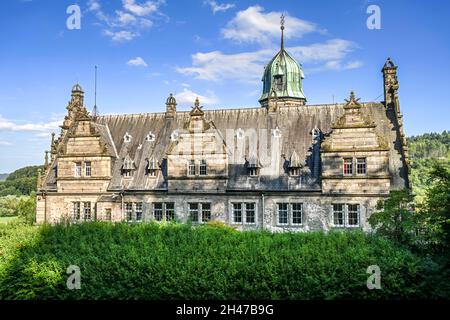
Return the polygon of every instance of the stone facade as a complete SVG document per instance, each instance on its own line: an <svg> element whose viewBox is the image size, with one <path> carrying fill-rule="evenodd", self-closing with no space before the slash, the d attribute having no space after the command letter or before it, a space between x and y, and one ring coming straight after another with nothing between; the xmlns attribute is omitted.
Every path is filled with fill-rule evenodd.
<svg viewBox="0 0 450 320"><path fill-rule="evenodd" d="M261 108L204 110L197 98L191 112L176 111L176 100L171 94L166 101L166 112L136 115L90 116L84 105L84 93L79 85L74 86L60 135L56 140L52 137L50 159L46 155L45 170L39 174L36 223L55 223L64 219L75 221L97 220L133 222L175 220L183 222L204 223L208 221L221 221L240 229L266 229L277 231L329 230L333 228L360 228L366 231L370 230L367 220L379 200L387 196L390 191L409 187L409 164L398 98L397 68L389 58L383 69L385 101L361 103L352 92L344 104L307 105L304 98L270 95L261 101ZM263 79L270 79L270 86L276 84L279 92L289 93L288 83L283 79L283 52L277 54L277 66L268 66L277 73L272 76L266 69ZM298 73L290 75L289 82L304 79L300 66L293 68L293 59L289 56L288 67ZM296 92L302 92L301 83ZM263 90L269 90L265 82Z"/></svg>

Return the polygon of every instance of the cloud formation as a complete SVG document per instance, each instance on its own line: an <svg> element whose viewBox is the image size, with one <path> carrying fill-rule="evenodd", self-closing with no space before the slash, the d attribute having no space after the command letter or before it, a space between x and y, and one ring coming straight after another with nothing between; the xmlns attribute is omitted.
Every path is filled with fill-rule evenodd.
<svg viewBox="0 0 450 320"><path fill-rule="evenodd" d="M273 48L271 49L263 49L251 52L246 52L234 54L226 54L219 51L215 51L204 53L196 53L192 55L192 65L188 67L180 67L176 69L179 73L186 75L193 75L196 79L213 81L230 80L235 80L243 82L255 83L260 81L263 73L264 67L270 60L278 49ZM348 60L348 55L357 49L358 47L355 43L347 40L339 39L333 39L322 43L318 43L307 46L300 46L290 47L286 49L297 61L304 63L308 63L308 67L306 71L313 72L328 70L340 70L357 68L361 66L362 62L355 60Z"/></svg>
<svg viewBox="0 0 450 320"><path fill-rule="evenodd" d="M227 3L223 3L221 4L213 0L205 0L204 3L205 5L209 5L214 14L218 12L224 12L236 6L234 5L236 4Z"/></svg>
<svg viewBox="0 0 450 320"><path fill-rule="evenodd" d="M127 62L127 65L131 66L142 67L146 67L148 66L146 62L140 57L135 57L137 58L131 59Z"/></svg>
<svg viewBox="0 0 450 320"><path fill-rule="evenodd" d="M147 1L140 3L135 0L122 0L122 5L120 9L114 11L114 14L107 14L103 9L100 0L89 0L88 5L88 12L94 13L100 24L103 28L102 33L110 38L114 42L121 42L130 41L140 36L142 30L148 29L152 27L153 23L152 19L154 15L159 13L160 6L164 4L166 0L151 1Z"/></svg>
<svg viewBox="0 0 450 320"><path fill-rule="evenodd" d="M61 120L57 120L46 123L32 123L18 124L12 121L7 119L0 115L0 131L12 131L17 132L21 131L28 132L48 132L52 130L56 130L62 122Z"/></svg>
<svg viewBox="0 0 450 320"><path fill-rule="evenodd" d="M184 88L182 92L175 95L178 104L186 104L191 106L194 105L196 98L199 98L201 105L205 104L206 105L216 104L220 101L219 100L212 91L207 91L207 95L205 96L196 93L186 88Z"/></svg>
<svg viewBox="0 0 450 320"><path fill-rule="evenodd" d="M221 31L224 38L243 43L256 43L266 45L271 44L274 39L280 39L280 17L282 13L276 11L265 13L263 7L257 5L251 6L245 10L237 12L235 16ZM318 32L324 32L316 24L294 17L286 15L285 20L286 27L285 32L285 38L300 38L309 33Z"/></svg>

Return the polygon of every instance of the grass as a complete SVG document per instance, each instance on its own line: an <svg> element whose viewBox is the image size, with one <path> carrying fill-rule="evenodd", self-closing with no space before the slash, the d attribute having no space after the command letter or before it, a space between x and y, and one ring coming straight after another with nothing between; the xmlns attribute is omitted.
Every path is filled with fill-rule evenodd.
<svg viewBox="0 0 450 320"><path fill-rule="evenodd" d="M9 222L11 222L16 220L19 218L16 216L12 216L14 217L0 217L0 224L3 224L1 223L5 224Z"/></svg>

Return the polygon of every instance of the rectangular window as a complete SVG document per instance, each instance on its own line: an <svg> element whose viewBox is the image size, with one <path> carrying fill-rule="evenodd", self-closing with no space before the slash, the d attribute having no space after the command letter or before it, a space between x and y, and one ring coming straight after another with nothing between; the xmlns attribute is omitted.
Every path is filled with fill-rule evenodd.
<svg viewBox="0 0 450 320"><path fill-rule="evenodd" d="M302 204L300 203L293 203L292 205L291 203L292 213L292 224L297 225L301 225L302 223Z"/></svg>
<svg viewBox="0 0 450 320"><path fill-rule="evenodd" d="M366 173L366 158L358 158L356 159L357 173L359 175L365 175Z"/></svg>
<svg viewBox="0 0 450 320"><path fill-rule="evenodd" d="M149 169L148 174L150 177L156 177L156 170L154 169Z"/></svg>
<svg viewBox="0 0 450 320"><path fill-rule="evenodd" d="M353 175L353 159L351 158L344 158L344 167L343 174L346 175Z"/></svg>
<svg viewBox="0 0 450 320"><path fill-rule="evenodd" d="M351 226L358 226L359 224L359 205L355 204L349 204L348 207L348 225Z"/></svg>
<svg viewBox="0 0 450 320"><path fill-rule="evenodd" d="M188 170L188 175L191 176L195 176L195 160L191 160L189 161Z"/></svg>
<svg viewBox="0 0 450 320"><path fill-rule="evenodd" d="M75 177L81 177L81 169L82 163L80 162L76 162L75 165Z"/></svg>
<svg viewBox="0 0 450 320"><path fill-rule="evenodd" d="M133 204L131 202L127 202L126 204L125 202L125 210L126 218L127 222L132 222L133 220Z"/></svg>
<svg viewBox="0 0 450 320"><path fill-rule="evenodd" d="M105 211L105 220L107 221L111 221L112 219L112 212L111 208L106 208Z"/></svg>
<svg viewBox="0 0 450 320"><path fill-rule="evenodd" d="M286 203L279 203L278 206L278 224L288 224L288 204Z"/></svg>
<svg viewBox="0 0 450 320"><path fill-rule="evenodd" d="M142 222L143 212L143 204L139 202L135 204L135 210L136 218L136 222Z"/></svg>
<svg viewBox="0 0 450 320"><path fill-rule="evenodd" d="M232 219L233 223L242 223L242 204L240 203L232 203Z"/></svg>
<svg viewBox="0 0 450 320"><path fill-rule="evenodd" d="M199 169L199 173L202 177L203 176L207 175L207 167L206 160L201 160L200 166Z"/></svg>
<svg viewBox="0 0 450 320"><path fill-rule="evenodd" d="M73 202L73 220L80 220L81 208L81 203L79 202Z"/></svg>
<svg viewBox="0 0 450 320"><path fill-rule="evenodd" d="M333 225L336 226L344 226L344 205L342 204L333 204Z"/></svg>
<svg viewBox="0 0 450 320"><path fill-rule="evenodd" d="M84 220L87 221L91 220L91 202L84 202L83 206L84 210Z"/></svg>
<svg viewBox="0 0 450 320"><path fill-rule="evenodd" d="M91 162L85 162L85 176L87 177L91 177Z"/></svg>
<svg viewBox="0 0 450 320"><path fill-rule="evenodd" d="M122 176L128 178L133 176L133 170L128 169L124 169L122 173L124 175Z"/></svg>
<svg viewBox="0 0 450 320"><path fill-rule="evenodd" d="M175 218L175 214L174 203L166 203L165 206L165 215L166 221L173 221Z"/></svg>
<svg viewBox="0 0 450 320"><path fill-rule="evenodd" d="M291 176L299 176L300 174L300 168L290 168L289 171Z"/></svg>
<svg viewBox="0 0 450 320"><path fill-rule="evenodd" d="M250 224L254 224L255 222L255 215L256 217L255 208L255 203L246 203L245 206L245 223Z"/></svg>
<svg viewBox="0 0 450 320"><path fill-rule="evenodd" d="M258 176L258 168L254 167L250 167L249 170L249 175L252 176Z"/></svg>
<svg viewBox="0 0 450 320"><path fill-rule="evenodd" d="M203 203L201 204L202 212L202 222L207 222L211 220L211 204L209 203Z"/></svg>
<svg viewBox="0 0 450 320"><path fill-rule="evenodd" d="M162 221L163 217L163 203L154 203L153 206L153 211L154 219L157 221Z"/></svg>
<svg viewBox="0 0 450 320"><path fill-rule="evenodd" d="M189 203L189 212L190 218L192 222L197 223L199 222L199 204L197 203Z"/></svg>

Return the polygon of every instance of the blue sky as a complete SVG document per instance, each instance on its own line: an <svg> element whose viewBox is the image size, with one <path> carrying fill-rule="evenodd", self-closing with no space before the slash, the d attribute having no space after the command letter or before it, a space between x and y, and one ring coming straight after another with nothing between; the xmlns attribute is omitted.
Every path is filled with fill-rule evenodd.
<svg viewBox="0 0 450 320"><path fill-rule="evenodd" d="M164 111L166 98L171 92L177 96L179 110L188 110L197 95L206 108L258 107L263 67L278 50L280 41L279 17L282 12L286 15L286 48L303 66L305 72L304 91L310 104L342 102L352 89L364 101L382 100L383 91L381 69L388 56L399 66L400 100L407 135L449 129L450 50L448 13L450 9L449 1L374 1L352 0L289 1L179 0L152 1L134 0L1 0L0 9L0 172L9 172L23 166L43 163L44 150L49 149L51 131L59 132L59 126L64 116L72 85L79 81L86 93L85 103L90 110L93 106L94 66L99 65L98 106L101 114L135 113ZM67 8L73 4L78 4L82 11L80 31L66 28ZM377 4L381 10L381 30L367 29L367 6Z"/></svg>

